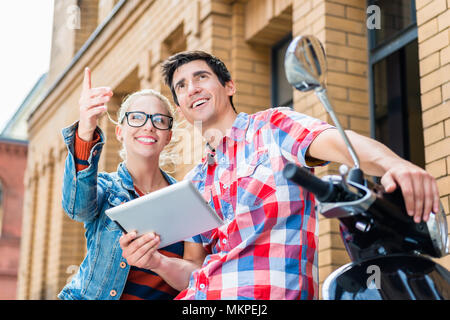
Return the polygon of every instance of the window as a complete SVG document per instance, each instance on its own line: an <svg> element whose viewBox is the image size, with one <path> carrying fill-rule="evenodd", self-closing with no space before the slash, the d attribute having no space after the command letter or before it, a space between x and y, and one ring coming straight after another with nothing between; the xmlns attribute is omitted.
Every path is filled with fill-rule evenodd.
<svg viewBox="0 0 450 320"><path fill-rule="evenodd" d="M373 33L372 42L371 46L374 47L378 46L394 38L410 26L414 27L416 23L416 17L414 0L373 0L369 1L369 5L377 5L380 9L380 28Z"/></svg>
<svg viewBox="0 0 450 320"><path fill-rule="evenodd" d="M277 107L282 106L293 107L293 89L287 80L285 75L284 62L285 54L288 47L292 39L292 35L290 33L272 48L272 96L271 100L272 104L272 107Z"/></svg>
<svg viewBox="0 0 450 320"><path fill-rule="evenodd" d="M414 1L408 0L379 0L377 1L368 1L368 5L376 5L380 7L381 19L381 28L369 30L369 69L372 137L385 144L400 156L424 168L425 164L421 106L420 95L420 83L418 55L417 30Z"/></svg>

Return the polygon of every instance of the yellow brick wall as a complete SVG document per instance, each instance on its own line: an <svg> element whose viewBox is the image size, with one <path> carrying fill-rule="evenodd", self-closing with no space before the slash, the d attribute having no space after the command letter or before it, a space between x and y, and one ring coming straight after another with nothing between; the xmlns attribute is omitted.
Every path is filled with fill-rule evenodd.
<svg viewBox="0 0 450 320"><path fill-rule="evenodd" d="M98 25L98 20L99 4L98 0L83 0L79 1L80 15L80 29L76 29L75 42L75 49L74 54L80 49Z"/></svg>
<svg viewBox="0 0 450 320"><path fill-rule="evenodd" d="M84 66L89 66L92 71L93 86L110 86L116 94L108 107L113 118L124 96L134 91L149 87L159 90L171 99L171 94L161 78L160 63L171 54L181 50L199 49L209 51L223 59L229 68L238 89L234 102L238 111L251 113L268 108L270 104L271 47L291 31L294 36L302 34L315 34L323 42L327 53L329 70L328 83L329 94L343 126L369 136L369 121L367 63L367 46L365 22L365 1L359 0L151 0L147 1L126 1L114 17L87 50L79 58L34 113L29 122L29 155L27 171L18 295L19 299L54 299L84 257L86 248L83 225L70 220L61 209L61 190L65 156L67 152L61 138L61 129L78 119L78 103ZM417 1L423 114L427 160L427 167L439 180L444 204L448 213L450 188L449 184L450 160L449 147L450 123L447 102L450 96L449 73L449 49L441 44L448 40L448 1L438 1L440 10L430 7L431 1ZM319 218L319 279L321 284L331 271L349 261L339 236L337 221ZM99 123L108 138L100 162L100 170L113 171L117 166L119 144L114 137L114 126L104 116ZM294 92L294 109L330 121L315 95ZM190 163L178 165L173 175L180 180L198 159L198 152L204 148L200 137L190 130L191 148L197 152ZM57 79L73 57L52 55L52 79ZM95 16L99 24L106 15L105 6L112 8L112 2L104 0ZM333 164L316 172L322 175L336 172L337 166ZM178 139L184 139L182 131L173 135ZM74 37L67 40L73 45Z"/></svg>
<svg viewBox="0 0 450 320"><path fill-rule="evenodd" d="M416 0L418 33L421 97L425 150L426 169L436 178L443 206L447 215L447 220L450 224L450 123L450 108L449 104L450 94L450 1L444 0ZM450 267L450 256L437 260L448 268Z"/></svg>

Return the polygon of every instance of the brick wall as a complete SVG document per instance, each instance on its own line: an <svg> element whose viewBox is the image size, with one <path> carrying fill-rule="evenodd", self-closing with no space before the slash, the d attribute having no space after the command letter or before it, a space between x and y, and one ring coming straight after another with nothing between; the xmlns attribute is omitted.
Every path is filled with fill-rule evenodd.
<svg viewBox="0 0 450 320"><path fill-rule="evenodd" d="M80 28L76 29L75 38L75 44L74 48L75 50L74 55L83 45L98 25L99 13L99 0L83 0L79 1L80 15Z"/></svg>
<svg viewBox="0 0 450 320"><path fill-rule="evenodd" d="M425 154L426 168L437 180L442 203L447 216L447 220L450 224L449 214L450 210L450 107L449 103L450 95L450 1L442 0L416 0L419 52L422 115L424 132ZM450 264L450 256L439 260L448 268Z"/></svg>
<svg viewBox="0 0 450 320"><path fill-rule="evenodd" d="M27 156L27 144L22 142L15 142L11 140L0 139L0 182L2 186L2 195L0 220L0 255L2 258L0 261L0 300L7 299L15 299L17 286L17 282L19 263L23 202L24 187L23 180Z"/></svg>

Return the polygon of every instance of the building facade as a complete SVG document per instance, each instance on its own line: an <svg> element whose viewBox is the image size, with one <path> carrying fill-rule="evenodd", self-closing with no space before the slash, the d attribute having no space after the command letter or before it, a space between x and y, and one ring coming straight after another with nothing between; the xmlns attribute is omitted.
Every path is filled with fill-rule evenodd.
<svg viewBox="0 0 450 320"><path fill-rule="evenodd" d="M27 164L27 152L28 148L27 133L27 118L32 111L43 92L45 85L46 74L44 74L38 80L19 107L0 132L0 255L3 257L0 266L0 299L15 299L16 297L19 263L21 233L24 193L24 177Z"/></svg>
<svg viewBox="0 0 450 320"><path fill-rule="evenodd" d="M49 90L29 119L29 151L25 187L25 197L18 293L18 299L56 299L56 295L75 272L85 254L84 230L82 224L70 220L61 209L61 188L66 150L61 135L61 129L77 120L79 113L78 106L84 67L89 66L92 71L92 86L110 86L116 95L107 108L113 116L124 96L143 88L152 88L172 97L161 76L160 65L168 56L182 50L205 50L221 58L227 65L237 86L237 93L233 100L238 112L252 113L279 105L292 106L295 110L331 122L315 95L295 92L286 83L283 72L283 54L290 40L297 35L314 34L323 42L327 54L329 71L327 81L330 98L344 127L383 141L400 154L425 167L437 178L443 204L448 216L450 195L450 113L447 102L450 95L449 73L450 0L391 1L339 0L137 0L120 1L75 0L55 2L55 16ZM337 221L319 218L319 282L323 282L328 274L350 260L340 240ZM174 177L180 179L202 157L194 150L202 150L202 141L191 128L183 128L174 138L180 140L180 161L172 168ZM99 123L108 138L100 162L100 170L114 171L119 163L118 144L114 136L114 126L105 116ZM407 62L417 66L416 75L405 74L407 67L391 75L392 54L403 52L398 58L402 65ZM408 81L396 92L390 92L386 82L399 74L407 80L414 76L417 81L412 84ZM415 108L402 107L400 116L391 112L391 102L397 98L399 91L406 107L413 100ZM316 171L319 175L335 173L339 166L333 164ZM408 101L403 93L412 91L417 99ZM400 141L388 140L399 132L405 137ZM410 142L412 133L420 147ZM450 260L443 258L442 262L448 269ZM398 47L393 53L388 50L394 44ZM405 46L414 42L412 49ZM381 17L381 27L376 26Z"/></svg>
<svg viewBox="0 0 450 320"><path fill-rule="evenodd" d="M27 152L28 146L26 141L8 138L4 136L0 136L0 255L2 259L0 262L0 300L6 299L10 300L16 298L19 263L23 204L24 184L24 176L27 160Z"/></svg>

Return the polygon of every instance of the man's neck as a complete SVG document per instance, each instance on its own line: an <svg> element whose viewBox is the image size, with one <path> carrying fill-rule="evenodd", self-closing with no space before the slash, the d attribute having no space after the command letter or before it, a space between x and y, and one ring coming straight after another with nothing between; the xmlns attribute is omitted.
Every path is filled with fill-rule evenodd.
<svg viewBox="0 0 450 320"><path fill-rule="evenodd" d="M237 114L233 111L231 107L228 109L231 111L219 117L217 121L210 125L202 127L202 135L212 148L217 148L223 137L229 133L232 128L233 124L237 117Z"/></svg>

